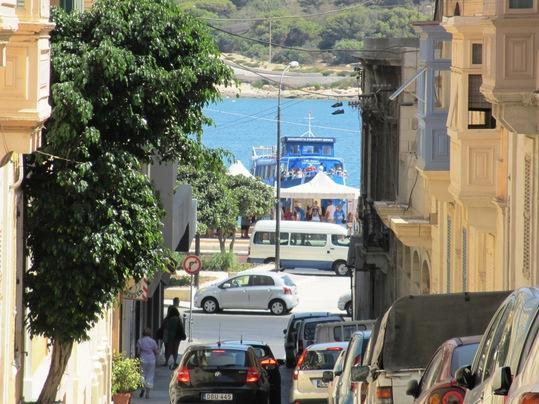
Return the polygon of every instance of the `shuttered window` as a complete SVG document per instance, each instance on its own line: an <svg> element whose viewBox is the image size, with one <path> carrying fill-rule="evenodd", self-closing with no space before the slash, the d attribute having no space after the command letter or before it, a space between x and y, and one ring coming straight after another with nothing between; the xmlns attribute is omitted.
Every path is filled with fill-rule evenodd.
<svg viewBox="0 0 539 404"><path fill-rule="evenodd" d="M532 199L533 192L532 185L532 164L530 155L526 155L524 165L524 189L523 224L523 264L522 271L525 278L529 280L531 271L530 264L531 245Z"/></svg>
<svg viewBox="0 0 539 404"><path fill-rule="evenodd" d="M447 219L447 242L446 261L447 271L446 269L447 283L447 292L449 293L451 290L451 256L452 250L451 252L452 244L452 221L450 216L448 216Z"/></svg>

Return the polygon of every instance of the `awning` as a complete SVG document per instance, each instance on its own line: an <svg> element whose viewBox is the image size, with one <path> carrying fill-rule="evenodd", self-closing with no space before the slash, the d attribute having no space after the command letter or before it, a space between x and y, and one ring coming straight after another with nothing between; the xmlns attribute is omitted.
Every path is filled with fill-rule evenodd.
<svg viewBox="0 0 539 404"><path fill-rule="evenodd" d="M427 67L423 67L423 68L416 72L416 74L411 78L404 83L393 93L389 96L389 100L393 101L409 86L415 82L427 69Z"/></svg>
<svg viewBox="0 0 539 404"><path fill-rule="evenodd" d="M246 177L253 178L254 178L247 168L243 165L241 161L237 160L228 168L227 173L229 175L234 175L232 176L238 175L242 175Z"/></svg>
<svg viewBox="0 0 539 404"><path fill-rule="evenodd" d="M359 198L359 189L334 182L328 175L323 172L319 172L311 181L294 187L286 188L282 188L280 192L281 198L300 198L337 199L346 199L351 200Z"/></svg>

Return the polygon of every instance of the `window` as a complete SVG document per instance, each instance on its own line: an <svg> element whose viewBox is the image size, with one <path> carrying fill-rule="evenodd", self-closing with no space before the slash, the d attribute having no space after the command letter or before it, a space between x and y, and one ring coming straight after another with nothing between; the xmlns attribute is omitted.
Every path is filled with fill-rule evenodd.
<svg viewBox="0 0 539 404"><path fill-rule="evenodd" d="M349 341L351 338L353 333L357 331L364 331L366 330L366 326L362 324L356 324L354 325L338 326L334 328L334 337L335 341Z"/></svg>
<svg viewBox="0 0 539 404"><path fill-rule="evenodd" d="M325 247L327 240L327 234L296 233L291 233L290 241L290 245L302 246L317 247Z"/></svg>
<svg viewBox="0 0 539 404"><path fill-rule="evenodd" d="M265 245L275 245L275 232L256 232L253 238L254 244ZM280 245L288 245L288 233L280 232L280 240L281 238Z"/></svg>
<svg viewBox="0 0 539 404"><path fill-rule="evenodd" d="M509 9L528 9L533 8L533 0L509 0Z"/></svg>
<svg viewBox="0 0 539 404"><path fill-rule="evenodd" d="M69 12L73 11L74 7L74 0L60 0L60 7L61 7L68 12Z"/></svg>
<svg viewBox="0 0 539 404"><path fill-rule="evenodd" d="M480 90L482 82L482 75L471 75L468 76L468 129L488 129L496 127L496 121L492 114L492 108L491 103L487 102Z"/></svg>
<svg viewBox="0 0 539 404"><path fill-rule="evenodd" d="M231 279L231 280L227 282L230 283L231 287L232 288L241 287L245 287L249 285L249 276L247 275L243 275L245 276L241 276Z"/></svg>
<svg viewBox="0 0 539 404"><path fill-rule="evenodd" d="M471 59L473 65L478 65L482 64L482 44L478 43L473 43L472 46L472 55Z"/></svg>
<svg viewBox="0 0 539 404"><path fill-rule="evenodd" d="M326 156L331 156L332 154L332 147L328 145L324 145L322 149L322 154Z"/></svg>
<svg viewBox="0 0 539 404"><path fill-rule="evenodd" d="M445 41L441 40L434 40L433 43L433 58L436 59L451 59L451 47L452 45L450 40Z"/></svg>
<svg viewBox="0 0 539 404"><path fill-rule="evenodd" d="M327 350L319 351L311 350L306 353L304 361L301 366L301 370L329 370L333 369L335 363L338 357L341 353L341 350Z"/></svg>
<svg viewBox="0 0 539 404"><path fill-rule="evenodd" d="M477 350L479 343L475 343L473 344L469 344L460 346L456 348L453 352L451 362L451 375L454 376L456 371L460 368L464 366L470 365L473 361L474 356Z"/></svg>
<svg viewBox="0 0 539 404"><path fill-rule="evenodd" d="M282 276L283 281L286 286L292 286L290 287L296 286L296 285L289 276L285 275L286 276Z"/></svg>
<svg viewBox="0 0 539 404"><path fill-rule="evenodd" d="M17 0L16 6L19 8L24 8L25 6L25 0Z"/></svg>
<svg viewBox="0 0 539 404"><path fill-rule="evenodd" d="M249 361L245 351L235 350L215 349L209 350L200 350L192 351L185 363L188 369L216 367L242 367L249 366Z"/></svg>
<svg viewBox="0 0 539 404"><path fill-rule="evenodd" d="M332 235L331 238L332 244L338 246L348 247L350 244L350 239L348 236L342 235Z"/></svg>
<svg viewBox="0 0 539 404"><path fill-rule="evenodd" d="M433 76L434 85L433 86L434 91L433 94L433 105L434 109L439 110L446 110L449 108L450 96L450 77L451 75L450 70L435 70Z"/></svg>
<svg viewBox="0 0 539 404"><path fill-rule="evenodd" d="M440 348L435 354L433 358L429 364L422 378L420 384L422 392L430 388L437 380L441 370L442 366L443 348Z"/></svg>
<svg viewBox="0 0 539 404"><path fill-rule="evenodd" d="M250 286L273 286L275 285L274 281L271 277L263 275L253 275L249 278L251 278L250 282Z"/></svg>

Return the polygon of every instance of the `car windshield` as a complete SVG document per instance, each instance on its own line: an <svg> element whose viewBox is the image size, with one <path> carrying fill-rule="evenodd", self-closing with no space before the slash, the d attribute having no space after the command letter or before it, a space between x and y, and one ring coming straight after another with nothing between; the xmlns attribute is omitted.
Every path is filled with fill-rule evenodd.
<svg viewBox="0 0 539 404"><path fill-rule="evenodd" d="M336 350L309 350L306 354L303 362L299 370L329 370L333 368L337 359L341 352L341 349Z"/></svg>
<svg viewBox="0 0 539 404"><path fill-rule="evenodd" d="M188 369L200 368L231 367L244 367L248 366L248 357L245 351L241 350L224 349L218 348L216 349L195 350L190 352L185 362Z"/></svg>
<svg viewBox="0 0 539 404"><path fill-rule="evenodd" d="M460 368L468 365L472 363L473 359L478 347L479 343L472 343L474 344L463 345L456 348L453 352L451 363L451 375L454 376L456 371Z"/></svg>

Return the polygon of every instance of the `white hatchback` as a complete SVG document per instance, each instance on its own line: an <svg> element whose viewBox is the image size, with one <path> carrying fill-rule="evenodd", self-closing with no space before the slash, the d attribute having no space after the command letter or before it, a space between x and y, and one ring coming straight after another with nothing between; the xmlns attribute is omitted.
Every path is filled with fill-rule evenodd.
<svg viewBox="0 0 539 404"><path fill-rule="evenodd" d="M200 288L194 296L194 307L201 308L207 313L214 313L223 309L261 309L270 310L273 315L283 315L292 310L299 303L297 288L291 278L287 275L266 271L249 271L249 273L240 274L210 286Z"/></svg>

